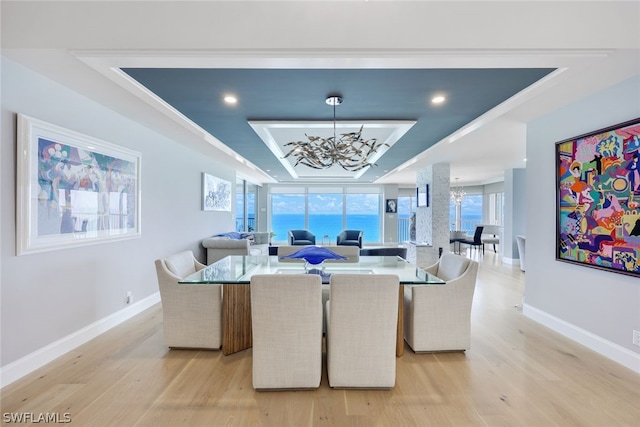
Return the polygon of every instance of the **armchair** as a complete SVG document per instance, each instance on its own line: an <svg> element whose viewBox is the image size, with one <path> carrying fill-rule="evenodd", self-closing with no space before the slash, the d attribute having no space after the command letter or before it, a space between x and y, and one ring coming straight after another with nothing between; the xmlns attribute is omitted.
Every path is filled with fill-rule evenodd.
<svg viewBox="0 0 640 427"><path fill-rule="evenodd" d="M350 246L357 246L362 249L362 244L363 232L360 230L344 230L337 236L336 243L337 245Z"/></svg>
<svg viewBox="0 0 640 427"><path fill-rule="evenodd" d="M177 254L155 261L162 306L164 341L167 347L186 348L220 349L222 333L221 328L222 308L222 298L221 285L178 284L178 280L205 267L195 259L191 251L184 251Z"/></svg>
<svg viewBox="0 0 640 427"><path fill-rule="evenodd" d="M316 245L316 236L307 230L288 230L288 241L289 245L295 246L302 245Z"/></svg>
<svg viewBox="0 0 640 427"><path fill-rule="evenodd" d="M478 267L478 263L465 257L445 252L437 263L424 270L446 281L446 285L422 286L405 286L404 301L405 340L415 352L462 351L470 349L470 320L473 297Z"/></svg>

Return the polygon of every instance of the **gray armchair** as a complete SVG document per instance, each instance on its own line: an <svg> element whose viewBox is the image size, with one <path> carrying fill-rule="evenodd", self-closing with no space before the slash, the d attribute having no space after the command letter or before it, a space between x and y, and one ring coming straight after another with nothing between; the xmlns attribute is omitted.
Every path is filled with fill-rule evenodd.
<svg viewBox="0 0 640 427"><path fill-rule="evenodd" d="M357 246L362 249L362 242L363 234L362 230L344 230L337 236L336 243L337 245L348 246Z"/></svg>
<svg viewBox="0 0 640 427"><path fill-rule="evenodd" d="M295 246L308 245L316 245L316 236L307 230L289 230L288 235L289 245Z"/></svg>

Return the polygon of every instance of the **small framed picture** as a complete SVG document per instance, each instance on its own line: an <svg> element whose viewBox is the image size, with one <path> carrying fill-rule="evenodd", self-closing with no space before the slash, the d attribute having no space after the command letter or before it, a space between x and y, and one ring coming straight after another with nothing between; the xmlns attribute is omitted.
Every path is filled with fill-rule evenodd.
<svg viewBox="0 0 640 427"><path fill-rule="evenodd" d="M416 189L417 201L417 206L420 207L429 207L429 184L425 184L425 185Z"/></svg>
<svg viewBox="0 0 640 427"><path fill-rule="evenodd" d="M385 203L386 209L386 213L397 213L397 199L386 199L386 205Z"/></svg>
<svg viewBox="0 0 640 427"><path fill-rule="evenodd" d="M231 205L232 191L231 182L206 173L202 173L202 210L207 211L231 211Z"/></svg>

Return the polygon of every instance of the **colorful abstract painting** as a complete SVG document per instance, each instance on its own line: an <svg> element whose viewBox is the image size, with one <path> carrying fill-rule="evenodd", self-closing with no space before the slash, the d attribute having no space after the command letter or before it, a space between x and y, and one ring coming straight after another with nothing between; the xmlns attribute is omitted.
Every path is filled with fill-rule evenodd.
<svg viewBox="0 0 640 427"><path fill-rule="evenodd" d="M557 203L557 259L631 275L640 275L640 118L588 134L556 143Z"/></svg>

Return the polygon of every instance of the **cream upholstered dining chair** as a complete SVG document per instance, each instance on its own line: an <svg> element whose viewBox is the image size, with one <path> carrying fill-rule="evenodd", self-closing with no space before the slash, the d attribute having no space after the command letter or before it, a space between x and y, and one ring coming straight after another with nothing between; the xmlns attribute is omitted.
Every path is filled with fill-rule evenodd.
<svg viewBox="0 0 640 427"><path fill-rule="evenodd" d="M184 251L155 261L163 312L163 323L164 341L167 346L174 348L186 348L219 349L221 345L222 290L221 285L211 284L178 284L178 280L198 271L207 266L198 262L191 251Z"/></svg>
<svg viewBox="0 0 640 427"><path fill-rule="evenodd" d="M329 386L336 388L391 388L395 386L396 368L396 345L399 281L397 275L334 274L330 278L330 298L326 305L327 329L326 341L327 349L327 367Z"/></svg>
<svg viewBox="0 0 640 427"><path fill-rule="evenodd" d="M322 373L322 322L321 279L319 275L290 274L253 275L250 283L253 345L252 361L253 365L253 388L258 389L290 389L299 388L310 389L319 387Z"/></svg>
<svg viewBox="0 0 640 427"><path fill-rule="evenodd" d="M404 295L404 314L405 340L415 352L461 351L470 349L470 317L478 267L477 262L462 256L450 253L444 253L438 262L424 270L447 282L443 285L423 285L405 286Z"/></svg>

